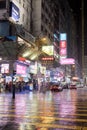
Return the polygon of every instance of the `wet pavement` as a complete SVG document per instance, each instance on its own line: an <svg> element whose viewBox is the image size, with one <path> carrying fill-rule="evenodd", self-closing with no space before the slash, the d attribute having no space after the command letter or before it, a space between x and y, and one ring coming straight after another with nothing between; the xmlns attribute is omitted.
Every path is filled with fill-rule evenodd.
<svg viewBox="0 0 87 130"><path fill-rule="evenodd" d="M12 94L10 93L0 93L0 130L87 130L87 88L80 88L78 89L72 90L66 89L61 92L53 92L47 91L46 93L32 92L22 93L16 94L14 101L12 98Z"/></svg>

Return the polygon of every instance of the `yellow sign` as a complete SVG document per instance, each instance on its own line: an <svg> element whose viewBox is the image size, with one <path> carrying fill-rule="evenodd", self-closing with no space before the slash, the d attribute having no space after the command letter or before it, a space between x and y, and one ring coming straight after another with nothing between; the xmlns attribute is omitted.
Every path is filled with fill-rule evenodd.
<svg viewBox="0 0 87 130"><path fill-rule="evenodd" d="M48 45L50 46L42 46L42 51L51 56L53 55L54 51L54 46L52 45Z"/></svg>

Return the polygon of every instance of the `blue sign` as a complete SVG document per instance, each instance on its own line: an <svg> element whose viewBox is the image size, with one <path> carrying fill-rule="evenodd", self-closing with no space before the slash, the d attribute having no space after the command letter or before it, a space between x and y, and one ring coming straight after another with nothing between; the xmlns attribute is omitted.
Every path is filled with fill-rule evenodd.
<svg viewBox="0 0 87 130"><path fill-rule="evenodd" d="M60 40L67 40L67 36L66 33L60 33Z"/></svg>
<svg viewBox="0 0 87 130"><path fill-rule="evenodd" d="M20 11L18 7L12 2L11 3L11 8L10 6L11 10L10 9L11 12L10 13L12 18L16 21L19 21L20 15Z"/></svg>

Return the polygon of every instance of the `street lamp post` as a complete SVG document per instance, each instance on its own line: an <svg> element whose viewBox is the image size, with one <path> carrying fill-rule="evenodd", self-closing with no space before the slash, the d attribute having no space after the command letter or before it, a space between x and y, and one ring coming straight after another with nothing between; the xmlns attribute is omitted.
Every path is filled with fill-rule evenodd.
<svg viewBox="0 0 87 130"><path fill-rule="evenodd" d="M15 99L15 84L14 77L16 74L16 70L13 70L12 79L12 98Z"/></svg>
<svg viewBox="0 0 87 130"><path fill-rule="evenodd" d="M84 0L82 0L82 70L84 74Z"/></svg>

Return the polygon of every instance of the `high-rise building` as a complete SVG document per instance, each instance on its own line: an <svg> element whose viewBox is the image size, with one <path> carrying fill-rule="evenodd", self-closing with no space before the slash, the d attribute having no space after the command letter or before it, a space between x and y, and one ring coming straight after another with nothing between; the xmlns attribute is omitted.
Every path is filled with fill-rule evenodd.
<svg viewBox="0 0 87 130"><path fill-rule="evenodd" d="M10 41L12 40L16 42L17 44L18 42L18 48L19 46L18 50L20 47L20 51L18 51L17 53L17 47L16 45L16 49L17 54L15 55L19 54L22 49L22 48L26 48L26 46L31 46L32 41L33 43L34 37L30 34L31 28L31 0L26 0L28 1L24 0L0 0L0 37L2 38L3 46L5 43L3 41L4 38L4 41L8 42L8 40ZM12 54L10 55L10 50L13 48L13 50L15 50L13 47L13 44L14 43L10 42L11 45L10 46L9 45L9 43L7 44L3 48L5 47L5 49L3 51L3 53L6 49L6 46L8 45L9 47L8 48L7 46L7 52L5 53L9 52L9 56L11 56L12 56ZM8 57L8 56L4 54L6 53L2 54L6 57ZM2 55L1 52L0 55Z"/></svg>
<svg viewBox="0 0 87 130"><path fill-rule="evenodd" d="M54 10L52 5L51 0L46 0L48 1L44 0L32 0L32 32L34 36L38 36L42 35L43 36L47 36L51 41L53 38L54 23Z"/></svg>
<svg viewBox="0 0 87 130"><path fill-rule="evenodd" d="M77 48L76 31L75 20L71 9L68 3L68 1L65 2L65 0L46 0L9 0L1 0L0 3L0 5L4 5L2 6L0 6L0 35L1 37L6 36L7 39L11 37L7 37L7 36L11 36L12 39L14 36L18 36L16 38L19 47L18 50L18 55L23 56L21 55L27 51L29 52L27 56L25 57L33 59L32 58L35 52L37 56L41 54L38 54L37 43L42 45L40 39L45 37L47 38L46 45L54 45L55 47L55 53L57 64L55 65L58 65L59 61L59 37L60 33L66 33L67 35L67 57L71 58L75 58L76 61L78 56L77 52ZM53 44L54 42L54 33L56 32L58 36L58 38L55 45ZM9 48L9 56L11 56L10 53L11 48L10 50ZM34 48L31 48L31 46L34 46ZM29 33L30 31L32 34L32 35ZM38 42L34 41L37 40L38 40ZM36 45L34 44L32 43L36 43ZM5 44L8 45L9 47L9 44Z"/></svg>
<svg viewBox="0 0 87 130"><path fill-rule="evenodd" d="M7 0L1 0L0 3L1 7L0 5L0 24L2 20L7 21L9 20L10 21L15 24L18 24L23 26L26 30L30 32L30 26L31 12L31 0L26 1L24 0L9 0L11 1Z"/></svg>
<svg viewBox="0 0 87 130"><path fill-rule="evenodd" d="M57 36L57 39L54 41L56 41L54 47L55 45L55 49L54 52L55 52L58 59L57 60L57 64L55 65L58 65L59 59L59 37L60 33L66 33L67 35L67 57L69 58L73 58L77 61L78 57L77 44L77 36L76 23L75 18L73 14L72 10L69 5L68 1L65 2L64 0L53 0L55 1L50 0L46 1L47 0L32 0L32 32L34 36L47 36L52 42L53 45L54 38L54 34L58 35Z"/></svg>
<svg viewBox="0 0 87 130"><path fill-rule="evenodd" d="M62 33L66 33L67 37L67 58L74 58L76 62L76 69L77 69L78 67L79 63L78 65L78 51L77 42L78 44L77 39L77 29L75 16L72 9L71 8L67 0L66 2L63 0L59 0L57 1L52 2L55 3L54 6L55 10L54 19L54 31L57 37L57 39L55 43L56 44L59 46L59 35ZM58 53L60 48L57 49L57 47L55 47L55 48ZM76 72L77 74L77 70L76 70ZM69 67L68 64L67 66ZM69 68L68 69L69 71Z"/></svg>

